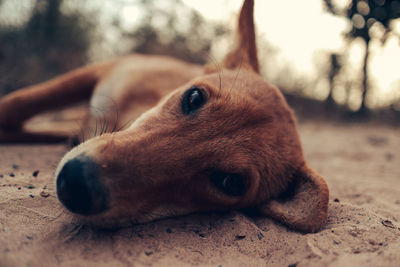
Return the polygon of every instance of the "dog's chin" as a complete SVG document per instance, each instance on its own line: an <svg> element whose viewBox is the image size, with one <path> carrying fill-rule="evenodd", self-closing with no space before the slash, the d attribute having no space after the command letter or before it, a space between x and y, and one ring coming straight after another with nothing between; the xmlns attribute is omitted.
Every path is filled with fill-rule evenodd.
<svg viewBox="0 0 400 267"><path fill-rule="evenodd" d="M194 212L183 209L175 209L163 207L164 208L157 208L151 212L138 214L126 215L109 215L113 212L107 212L103 214L87 216L80 215L69 212L74 218L74 223L88 226L95 229L106 230L113 229L130 227L135 225L147 223L164 219L168 218L177 217L188 214Z"/></svg>

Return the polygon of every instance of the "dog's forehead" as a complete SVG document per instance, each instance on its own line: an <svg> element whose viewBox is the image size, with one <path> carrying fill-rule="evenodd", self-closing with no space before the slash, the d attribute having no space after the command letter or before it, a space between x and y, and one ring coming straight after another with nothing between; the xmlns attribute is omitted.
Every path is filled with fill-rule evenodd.
<svg viewBox="0 0 400 267"><path fill-rule="evenodd" d="M205 75L197 78L192 81L192 85L203 85L214 91L218 91L218 94L222 94L227 93L232 94L239 94L243 96L253 96L258 98L262 95L269 94L275 94L277 91L277 89L269 84L259 75L251 71L246 70L242 69L232 70L225 70L210 74Z"/></svg>

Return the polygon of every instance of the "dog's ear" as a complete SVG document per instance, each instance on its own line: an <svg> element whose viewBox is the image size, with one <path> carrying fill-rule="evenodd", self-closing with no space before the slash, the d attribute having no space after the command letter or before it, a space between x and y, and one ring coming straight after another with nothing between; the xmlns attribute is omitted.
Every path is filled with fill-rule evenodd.
<svg viewBox="0 0 400 267"><path fill-rule="evenodd" d="M329 191L326 182L321 176L311 169L307 167L303 167L302 170L297 173L294 179L278 200L272 200L267 203L260 206L260 213L277 220L293 229L305 232L316 232L326 223L328 211Z"/></svg>
<svg viewBox="0 0 400 267"><path fill-rule="evenodd" d="M246 68L252 70L257 73L259 73L259 65L257 55L254 21L253 20L253 16L254 0L245 0L242 7L239 18L238 23L237 34L237 38L234 49L226 56L223 63L224 67L229 69L242 68Z"/></svg>

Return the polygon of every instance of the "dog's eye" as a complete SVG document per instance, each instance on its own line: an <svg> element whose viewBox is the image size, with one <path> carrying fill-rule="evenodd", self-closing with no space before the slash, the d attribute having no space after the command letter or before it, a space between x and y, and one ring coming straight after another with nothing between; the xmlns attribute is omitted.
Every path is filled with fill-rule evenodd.
<svg viewBox="0 0 400 267"><path fill-rule="evenodd" d="M199 109L200 107L204 105L206 99L202 90L197 87L192 87L184 93L182 101L182 111L184 115L188 115L193 113Z"/></svg>
<svg viewBox="0 0 400 267"><path fill-rule="evenodd" d="M219 190L228 195L233 196L243 196L246 190L246 186L245 184L242 176L238 174L227 173L217 171L219 172L215 172L211 173L210 177L211 181Z"/></svg>

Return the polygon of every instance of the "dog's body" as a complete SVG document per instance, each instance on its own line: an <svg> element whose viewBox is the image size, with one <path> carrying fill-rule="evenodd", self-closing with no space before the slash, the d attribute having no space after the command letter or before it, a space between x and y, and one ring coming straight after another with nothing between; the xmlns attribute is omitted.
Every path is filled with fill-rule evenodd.
<svg viewBox="0 0 400 267"><path fill-rule="evenodd" d="M91 223L108 222L112 223L141 222L163 217L185 214L196 211L234 209L251 207L296 229L304 231L316 231L326 222L328 203L328 189L322 177L307 167L303 155L292 112L278 89L266 83L259 75L253 21L253 1L245 0L239 20L239 39L236 49L227 55L221 68L217 63L203 67L163 56L132 55L108 62L91 65L71 72L48 82L17 91L0 100L0 128L3 139L29 140L42 140L58 136L26 133L20 130L24 120L42 111L72 104L80 100L90 101L90 115L85 123L83 137L97 136L81 144L69 152L60 163L56 173L57 193L61 202L70 210ZM129 122L127 129L120 130Z"/></svg>

